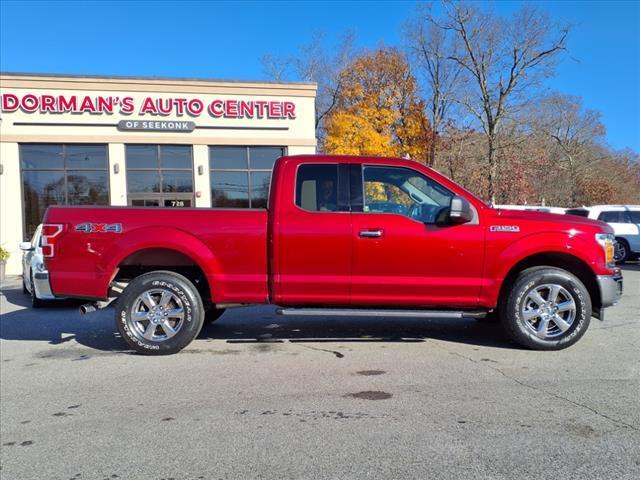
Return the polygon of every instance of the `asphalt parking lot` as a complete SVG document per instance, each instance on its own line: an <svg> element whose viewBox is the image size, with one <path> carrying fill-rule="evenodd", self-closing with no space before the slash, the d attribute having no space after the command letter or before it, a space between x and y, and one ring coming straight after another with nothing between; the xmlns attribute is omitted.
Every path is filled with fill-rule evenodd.
<svg viewBox="0 0 640 480"><path fill-rule="evenodd" d="M206 327L196 341L177 356L147 357L130 354L115 333L112 310L81 317L76 305L67 303L41 310L30 310L16 280L5 283L0 300L1 479L16 479L291 479L412 478L418 479L487 478L640 478L640 264L625 266L625 295L621 304L609 310L605 323L593 319L589 331L577 345L560 352L523 351L506 342L498 327L469 320L355 319L278 317L270 306L229 311L216 323Z"/></svg>

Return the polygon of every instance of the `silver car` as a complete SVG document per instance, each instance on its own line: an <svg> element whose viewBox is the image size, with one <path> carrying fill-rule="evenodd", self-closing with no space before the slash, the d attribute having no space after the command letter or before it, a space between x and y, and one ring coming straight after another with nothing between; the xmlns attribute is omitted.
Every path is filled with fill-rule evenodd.
<svg viewBox="0 0 640 480"><path fill-rule="evenodd" d="M49 284L49 275L45 268L40 243L42 225L39 224L30 242L21 242L19 247L23 252L22 264L23 270L22 278L23 282L23 293L31 295L31 304L33 308L39 308L45 306L47 301L55 299L52 293Z"/></svg>

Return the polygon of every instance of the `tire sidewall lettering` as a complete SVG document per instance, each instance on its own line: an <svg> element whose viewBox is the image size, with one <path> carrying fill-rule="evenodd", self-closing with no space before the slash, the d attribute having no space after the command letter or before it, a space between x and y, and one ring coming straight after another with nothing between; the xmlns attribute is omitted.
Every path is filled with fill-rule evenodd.
<svg viewBox="0 0 640 480"><path fill-rule="evenodd" d="M133 333L130 329L128 324L127 317L127 309L121 309L119 317L119 320L122 326L122 329L129 339L137 345L142 348L150 350L159 350L160 346L158 345L150 344L140 341Z"/></svg>

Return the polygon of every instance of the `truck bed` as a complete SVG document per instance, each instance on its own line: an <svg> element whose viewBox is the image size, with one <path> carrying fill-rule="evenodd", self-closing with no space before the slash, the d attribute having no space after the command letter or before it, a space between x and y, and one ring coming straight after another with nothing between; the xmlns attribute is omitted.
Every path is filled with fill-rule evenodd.
<svg viewBox="0 0 640 480"><path fill-rule="evenodd" d="M118 265L133 267L142 257L141 252L173 262L191 261L201 269L209 284L216 287L210 291L215 303L264 303L268 300L267 279L267 234L268 212L263 209L169 209L126 207L77 207L55 206L47 210L43 223L64 225L64 229L55 239L56 244L63 243L52 258L47 258L45 262L49 271L52 290L55 295L102 299L106 297L110 283L117 274Z"/></svg>

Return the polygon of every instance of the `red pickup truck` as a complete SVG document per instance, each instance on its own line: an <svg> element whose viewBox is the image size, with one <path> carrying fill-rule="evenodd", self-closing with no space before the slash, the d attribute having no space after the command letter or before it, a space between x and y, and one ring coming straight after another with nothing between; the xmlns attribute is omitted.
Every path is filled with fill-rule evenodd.
<svg viewBox="0 0 640 480"><path fill-rule="evenodd" d="M57 296L83 298L94 301L81 307L88 312L116 298L116 324L129 346L143 354L169 354L181 350L196 337L205 322L217 319L227 307L271 303L280 306L279 314L446 318L499 317L508 336L524 347L548 350L564 348L576 342L585 332L592 316L603 319L603 309L616 303L622 294L622 277L613 260L613 231L605 223L573 216L494 209L441 174L416 162L401 159L318 155L281 157L274 166L267 209L174 209L111 207L49 207L41 233L46 269L38 279Z"/></svg>

